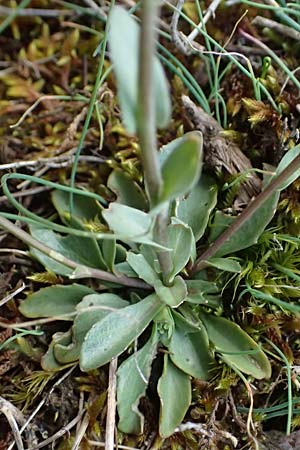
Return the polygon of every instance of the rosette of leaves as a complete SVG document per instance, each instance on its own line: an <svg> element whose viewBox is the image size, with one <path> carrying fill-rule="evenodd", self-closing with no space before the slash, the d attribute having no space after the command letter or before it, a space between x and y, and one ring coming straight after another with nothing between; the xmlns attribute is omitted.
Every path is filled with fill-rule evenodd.
<svg viewBox="0 0 300 450"><path fill-rule="evenodd" d="M201 168L202 136L197 132L190 132L167 145L160 151L160 168L163 184L154 208L149 211L147 195L141 187L126 174L118 170L112 171L107 185L116 195L116 199L106 209L94 200L75 195L72 217L69 212L68 194L58 190L53 192L53 202L63 223L81 230L100 229L103 233L94 237L62 236L39 225L31 226L31 233L36 239L47 243L54 250L85 266L101 269L116 275L114 283L102 282L107 289L98 293L81 284L59 285L45 288L29 295L19 308L26 317L60 317L71 324L68 332L56 333L42 362L46 370L59 370L78 361L82 370L87 371L103 366L116 357L122 355L117 374L117 386L119 429L127 433L143 433L144 418L138 403L146 394L155 358L162 358L163 365L162 372L155 375L160 403L159 433L163 437L170 436L184 418L191 402L191 377L207 381L218 358L233 369L258 379L271 377L271 366L260 345L236 324L222 316L222 303L219 286L206 278L206 268L189 276L188 265L195 263L197 243L207 232L212 243L235 219L216 210L217 190L213 179L205 175L200 176ZM137 76L139 29L133 19L121 8L115 8L112 18L110 40L111 57L115 67L123 116L126 125L132 133L137 128ZM230 238L222 244L213 258L206 261L206 265L217 271L240 272L240 263L230 255L255 243L275 212L280 190L295 179L297 174L276 190L266 203ZM156 60L155 67L157 117L163 126L168 123L170 113L168 89L163 69ZM78 272L32 248L32 253L49 271L74 279L78 277ZM162 243L155 240L155 226L157 215L166 207L169 214L166 243ZM163 276L159 262L159 252L169 252L172 268ZM124 289L118 282L118 275L143 281L145 285ZM279 174L294 156L296 151L286 156L278 169ZM129 37L125 41L119 31L120 28ZM123 55L131 55L123 66ZM212 224L208 234L209 220Z"/></svg>

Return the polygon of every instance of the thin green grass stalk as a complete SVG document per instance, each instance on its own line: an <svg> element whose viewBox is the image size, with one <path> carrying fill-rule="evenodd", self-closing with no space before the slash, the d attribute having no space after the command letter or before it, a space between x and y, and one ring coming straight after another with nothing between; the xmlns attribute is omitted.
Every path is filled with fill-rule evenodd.
<svg viewBox="0 0 300 450"><path fill-rule="evenodd" d="M273 233L276 235L276 239L280 241L286 242L292 244L299 245L300 243L300 238L288 235L281 233ZM276 228L275 230L277 230Z"/></svg>
<svg viewBox="0 0 300 450"><path fill-rule="evenodd" d="M220 103L222 104L223 111L226 116L224 119L223 125L225 127L224 123L227 124L227 109L223 98L220 91L220 78L219 74L221 58L220 54L214 62L213 73L213 88L210 95L214 96L215 102L215 113L217 121L221 124ZM232 38L233 35L236 31L237 26L244 16L244 14L236 23L229 37L225 43L223 48L225 49L228 44ZM205 24L203 20L203 17L200 5L198 0L197 0L196 4L198 12L201 17L204 32L208 35ZM209 43L208 51L210 52L212 57L214 53L211 48L209 40L207 39ZM256 88L256 84L255 82L254 89L257 97L260 95ZM253 73L252 67L249 60L248 65ZM253 74L253 78L255 78L254 73Z"/></svg>
<svg viewBox="0 0 300 450"><path fill-rule="evenodd" d="M226 129L227 129L228 124L227 115L227 107L224 99L219 93L219 100L221 101L223 109L223 128ZM219 86L220 85L222 80L227 73L231 68L233 64L232 62L229 62L219 75L218 82Z"/></svg>
<svg viewBox="0 0 300 450"><path fill-rule="evenodd" d="M47 186L53 189L57 189L66 192L80 195L86 197L94 199L104 206L107 206L107 201L103 197L98 194L89 191L85 191L77 188L72 188L68 186L57 183L41 178L24 174L16 173L8 173L3 176L1 180L2 186L4 192L7 196L9 200L13 200L14 198L10 192L7 185L7 181L12 179L17 180L22 180Z"/></svg>
<svg viewBox="0 0 300 450"><path fill-rule="evenodd" d="M172 64L167 58L160 54L158 55L161 60L167 65L172 72L176 73L194 96L203 109L208 113L210 113L210 107L206 97L203 91L195 79L182 63L160 44L158 44L158 48L164 53L173 61L175 65ZM179 69L174 66L177 65Z"/></svg>
<svg viewBox="0 0 300 450"><path fill-rule="evenodd" d="M220 116L219 107L219 101L221 104L223 106L224 122L226 125L222 124L224 128L227 128L227 108L224 100L220 92L220 79L221 79L219 74L221 59L221 55L217 57L216 66L216 72L215 77L217 77L215 84L218 88L219 89L215 91L215 96L216 102L215 100L216 110L216 116L218 119L219 123L221 123ZM224 48L225 50L227 46L236 32L238 26L242 19L245 17L246 13L244 13L238 20L235 24L228 38L225 42L224 44ZM255 96L260 96L260 92L258 88ZM253 72L253 70L250 61L249 62L249 69L250 67L252 72ZM255 89L257 88L257 84L255 82ZM226 65L230 67L230 63ZM254 73L253 74L253 78L255 78ZM218 101L216 100L219 99Z"/></svg>
<svg viewBox="0 0 300 450"><path fill-rule="evenodd" d="M141 6L142 1L140 0L141 1L137 1L136 5L133 6L128 10L129 14L134 14Z"/></svg>
<svg viewBox="0 0 300 450"><path fill-rule="evenodd" d="M96 36L100 38L102 33L90 27L80 24L76 23L76 27L72 27L72 28L76 28L80 31L82 31Z"/></svg>
<svg viewBox="0 0 300 450"><path fill-rule="evenodd" d="M17 334L12 336L7 339L1 344L0 345L0 351L4 351L2 350L9 345L12 342L21 337L28 335L35 335L39 336L44 334L44 332L42 331L34 330L30 330L16 329L17 331L21 331Z"/></svg>
<svg viewBox="0 0 300 450"><path fill-rule="evenodd" d="M275 54L270 48L260 41L253 36L241 30L240 33L245 37L252 42L258 47L262 48L278 65L288 76L298 89L299 91L300 89L300 83L293 73L282 60L282 59Z"/></svg>
<svg viewBox="0 0 300 450"><path fill-rule="evenodd" d="M44 228L61 233L72 235L84 238L103 239L116 239L116 235L112 234L85 231L74 228L61 225L55 223L49 220L41 218L27 210L19 204L18 203L18 208L25 216L20 216L16 214L10 213L1 212L0 217L6 218L10 220L14 220L26 223L37 226L38 225Z"/></svg>
<svg viewBox="0 0 300 450"><path fill-rule="evenodd" d="M292 387L292 378L291 367L285 355L273 342L266 338L265 340L267 341L280 356L285 364L287 371L287 381L288 387L287 391L288 395L288 409L287 420L286 433L288 436L291 432L292 422L293 412L293 408Z"/></svg>
<svg viewBox="0 0 300 450"><path fill-rule="evenodd" d="M217 96L222 106L223 112L223 128L226 129L227 129L228 122L227 117L227 107L224 99L220 93L218 91ZM220 121L219 123L221 123Z"/></svg>
<svg viewBox="0 0 300 450"><path fill-rule="evenodd" d="M287 416L288 412L288 410L289 402L284 402L280 404L272 407L262 408L256 408L252 410L256 414L262 414L263 416L260 421L265 421L284 416ZM297 408L292 408L292 415L295 416L300 415L300 411L299 407ZM249 409L245 407L237 407L237 412L247 413ZM298 404L299 406L299 399L293 399L292 402L293 405ZM268 353L271 353L266 350L264 350Z"/></svg>
<svg viewBox="0 0 300 450"><path fill-rule="evenodd" d="M96 101L95 106L96 117L97 117L99 128L99 150L101 151L103 147L104 141L104 132L103 123L101 117L99 103L100 102ZM113 68L113 66L110 66L104 73L100 82L100 85L102 85L105 80L111 72Z"/></svg>
<svg viewBox="0 0 300 450"><path fill-rule="evenodd" d="M300 31L300 25L287 14L285 12L286 7L278 6L279 7L274 6L273 12L281 21L288 25L292 28L296 30L296 31ZM292 13L292 9L288 11L290 12L288 13Z"/></svg>
<svg viewBox="0 0 300 450"><path fill-rule="evenodd" d="M211 82L211 90L216 92L219 90L218 81L217 64L213 55L212 54L208 54L208 59L210 63L210 68L208 68L207 73L208 74L212 73L213 76ZM212 50L208 36L205 23L203 21L203 16L199 0L195 1L197 11L199 18L199 19L202 23L202 28L205 34L204 35L205 44L208 51L211 52ZM217 97L215 100L216 110L216 114L217 112Z"/></svg>
<svg viewBox="0 0 300 450"><path fill-rule="evenodd" d="M98 122L99 128L99 150L101 151L103 147L104 139L104 133L103 124L100 111L99 102L96 102L95 105L95 109Z"/></svg>
<svg viewBox="0 0 300 450"><path fill-rule="evenodd" d="M201 28L186 15L182 12L178 10L174 5L168 5L174 10L179 11L182 17L189 23L194 27L198 29L201 34L208 39L211 43L215 45L223 55L228 57L248 78L252 80L254 91L256 94L256 98L258 101L261 97L257 97L257 90L258 88L264 93L274 109L279 112L279 109L274 101L271 95L265 87L260 81L256 79L253 72L249 71L233 56L231 52L227 52L224 48Z"/></svg>
<svg viewBox="0 0 300 450"><path fill-rule="evenodd" d="M286 5L284 5L288 8L290 7L293 8L300 9L300 3L286 3Z"/></svg>
<svg viewBox="0 0 300 450"><path fill-rule="evenodd" d="M260 408L256 408L255 407L254 412L260 413L264 413L269 414L267 413L284 412L285 416L286 415L288 406L289 406L289 402L287 401L276 405L275 405L271 407ZM292 399L292 404L300 404L300 397ZM242 412L247 412L249 408L243 407L239 407L238 410ZM273 353L266 350L265 351L269 354L273 354ZM298 413L299 415L300 411L298 408Z"/></svg>
<svg viewBox="0 0 300 450"><path fill-rule="evenodd" d="M272 263L272 266L276 269L295 281L300 282L300 276L296 275L293 271L287 268L282 266L282 265L276 263Z"/></svg>
<svg viewBox="0 0 300 450"><path fill-rule="evenodd" d="M269 10L276 12L279 8L275 6L266 4L264 3L259 3L254 1L248 0L240 0L240 3L256 7L254 8ZM299 7L299 5L289 3L286 7L280 7L281 12L293 15L300 17L300 10L299 12L295 9ZM287 6L291 4L291 7Z"/></svg>
<svg viewBox="0 0 300 450"><path fill-rule="evenodd" d="M72 168L70 180L70 187L73 188L75 187L75 182L77 169L79 161L79 157L88 131L89 126L97 99L98 92L101 84L103 72L105 57L106 50L108 37L109 21L110 14L115 3L115 0L111 0L110 7L108 14L108 18L106 23L105 30L102 47L102 50L98 67L97 74L86 117L76 153L75 154L74 162ZM71 215L73 211L73 195L71 191L70 196L69 206L70 210Z"/></svg>
<svg viewBox="0 0 300 450"><path fill-rule="evenodd" d="M220 83L227 73L228 72L231 70L233 63L234 62L229 62L222 71L219 76L219 83Z"/></svg>
<svg viewBox="0 0 300 450"><path fill-rule="evenodd" d="M251 429L251 425L253 425L253 418L252 420L253 412L253 395L248 381L244 375L237 368L233 368L233 369L238 375L244 383L247 390L250 401L250 408L248 408L247 423L247 433L249 437L253 442L255 446L255 450L260 450L260 447L258 442L253 434L252 435Z"/></svg>
<svg viewBox="0 0 300 450"><path fill-rule="evenodd" d="M287 409L280 411L268 414L268 415L265 420L270 420L274 418L285 416L287 416L287 415L289 411L290 410ZM296 409L292 408L291 412L294 417L294 415L298 415L300 414L300 410L295 408Z"/></svg>
<svg viewBox="0 0 300 450"><path fill-rule="evenodd" d="M12 204L23 216L20 216L16 214L1 212L0 216L5 218L19 221L28 223L34 225L38 225L48 229L59 233L63 233L80 237L86 238L101 239L105 239L110 240L126 238L126 236L116 235L112 233L103 233L87 231L82 230L68 226L60 225L53 222L51 220L45 219L35 214L28 210L14 199L10 193L8 199Z"/></svg>
<svg viewBox="0 0 300 450"><path fill-rule="evenodd" d="M26 8L31 1L32 0L22 0L19 5L15 8L13 12L2 21L0 25L0 34L2 34L5 30L13 21L18 15L18 11L23 8Z"/></svg>
<svg viewBox="0 0 300 450"><path fill-rule="evenodd" d="M245 293L250 294L254 299L259 300L265 302L274 304L286 312L287 311L297 314L300 312L300 306L288 303L282 300L280 300L270 294L265 293L253 288L252 288L247 284L246 283L247 288L243 290L239 296L238 301L242 298Z"/></svg>
<svg viewBox="0 0 300 450"><path fill-rule="evenodd" d="M183 12L178 10L175 6L170 5L173 9L179 11L180 15L191 25L195 28L199 30L199 32L203 35L205 39L214 44L221 52L217 52L210 50L203 52L203 54L212 54L228 56L231 61L249 78L253 81L253 88L257 100L258 98L257 86L257 82L249 59L244 56L244 58L247 62L249 68L249 72L242 64L240 64L238 60L234 58L232 51L230 53L209 35L206 31L201 28L187 16ZM276 106L272 98L271 98L274 104L276 109ZM208 67L207 73L210 72ZM264 88L263 84L260 88ZM210 43L209 44L209 48L211 48ZM242 56L244 55L239 55Z"/></svg>
<svg viewBox="0 0 300 450"><path fill-rule="evenodd" d="M104 23L106 22L106 18L104 16L100 15L98 11L95 11L90 9L86 7L82 7L82 6L65 1L62 1L61 4L65 7L74 10L77 14L79 13L83 15L87 15L91 16L100 20Z"/></svg>
<svg viewBox="0 0 300 450"><path fill-rule="evenodd" d="M93 198L101 203L102 197L94 193L88 191L84 191L55 183L40 178L22 174L7 174L2 177L2 186L4 194L10 202L18 211L24 215L24 216L15 215L15 214L1 212L0 217L17 220L36 225L41 225L46 228L61 233L65 233L77 236L98 239L118 239L127 238L124 236L106 233L100 233L80 230L69 226L60 225L53 222L51 220L45 219L33 213L18 202L10 192L7 185L8 179L20 179L33 182L44 185L74 194L82 195L86 197ZM160 250L165 250L166 247L160 246ZM105 199L104 201L106 205Z"/></svg>

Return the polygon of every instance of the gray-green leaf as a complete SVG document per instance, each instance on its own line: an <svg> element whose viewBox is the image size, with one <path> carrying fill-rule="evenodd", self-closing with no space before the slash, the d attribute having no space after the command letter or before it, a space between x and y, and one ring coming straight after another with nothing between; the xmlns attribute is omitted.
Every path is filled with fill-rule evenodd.
<svg viewBox="0 0 300 450"><path fill-rule="evenodd" d="M123 119L126 127L130 133L135 133L137 129L138 113L138 75L139 53L140 31L139 27L135 20L121 7L114 7L111 16L111 21L108 39L111 59L113 63L117 81L118 93ZM158 59L155 57L154 70L154 87L156 118L156 123L158 127L162 128L166 127L170 119L171 113L171 105L168 84L162 67Z"/></svg>
<svg viewBox="0 0 300 450"><path fill-rule="evenodd" d="M86 222L95 220L96 217L101 216L102 207L99 202L95 199L82 195L74 194L73 198L73 202L72 217L70 217L70 193L63 191L59 190L55 190L51 193L52 201L61 219L65 224L70 225L77 227L81 224L80 228L86 228L84 225Z"/></svg>
<svg viewBox="0 0 300 450"><path fill-rule="evenodd" d="M148 207L148 203L146 199L145 195L139 185L128 175L123 171L119 169L116 169L111 172L107 181L107 185L117 196L117 202L140 210L144 210Z"/></svg>
<svg viewBox="0 0 300 450"><path fill-rule="evenodd" d="M157 351L158 339L158 335L154 326L154 330L151 337L145 345L138 351L124 361L119 368L117 372L117 405L119 417L118 429L125 433L132 433L139 434L143 432L144 420L144 416L138 408L140 399L145 395L151 371L151 366Z"/></svg>
<svg viewBox="0 0 300 450"><path fill-rule="evenodd" d="M161 248L161 246L152 240L152 219L150 215L137 209L117 203L111 203L108 209L104 210L102 214L109 226L110 230L116 234L116 238L126 241L133 241L137 243L144 243Z"/></svg>
<svg viewBox="0 0 300 450"><path fill-rule="evenodd" d="M94 325L87 334L83 343L80 358L80 365L83 371L91 370L99 367L107 363L114 357L120 354L142 333L156 315L164 306L154 293L137 303L107 315L104 319Z"/></svg>
<svg viewBox="0 0 300 450"><path fill-rule="evenodd" d="M222 306L222 299L220 295L220 291L216 284L210 281L198 279L196 280L186 280L186 283L188 291L188 295L186 300L191 303L203 305L216 309Z"/></svg>
<svg viewBox="0 0 300 450"><path fill-rule="evenodd" d="M176 427L180 425L183 420L191 402L191 383L188 375L183 372L174 365L166 353L164 356L164 366L162 375L159 380L157 389L161 405L159 423L159 432L162 438L166 438L173 434Z"/></svg>
<svg viewBox="0 0 300 450"><path fill-rule="evenodd" d="M214 180L210 177L203 174L197 184L193 188L189 194L181 199L177 207L177 216L180 220L189 225L192 229L196 242L202 237L206 229L211 212L216 205L217 199L217 187Z"/></svg>
<svg viewBox="0 0 300 450"><path fill-rule="evenodd" d="M50 343L47 351L41 359L41 365L43 369L48 372L54 372L59 371L69 366L60 364L55 357L54 353L54 349L55 345L59 343L63 345L68 345L71 341L71 330L64 333L60 332L55 333L52 337L52 341Z"/></svg>
<svg viewBox="0 0 300 450"><path fill-rule="evenodd" d="M183 195L190 191L198 180L200 175L201 168L202 146L202 135L200 132L194 131L176 140L176 144L163 162L161 167L163 183L162 191L158 200L158 204L166 202Z"/></svg>
<svg viewBox="0 0 300 450"><path fill-rule="evenodd" d="M80 264L101 269L106 269L97 241L93 238L74 236L75 235L63 236L48 229L41 227L43 226L32 225L30 228L31 235L40 242L45 243L52 249L66 257ZM31 254L47 269L55 273L63 275L72 275L73 270L49 257L43 253L31 247L30 250Z"/></svg>
<svg viewBox="0 0 300 450"><path fill-rule="evenodd" d="M192 256L195 245L194 237L191 229L189 226L182 224L171 224L168 228L168 247L173 250L170 254L173 265L173 268L171 274L168 274L169 280L172 283L176 275L184 268L191 257Z"/></svg>
<svg viewBox="0 0 300 450"><path fill-rule="evenodd" d="M198 327L194 326L189 323L179 314L173 311L173 314L175 325L168 348L170 352L170 357L173 363L180 369L186 373L196 378L203 380L207 380L209 377L209 372L213 367L214 360L211 352L209 348L209 342L206 330L202 325Z"/></svg>
<svg viewBox="0 0 300 450"><path fill-rule="evenodd" d="M187 295L187 289L186 284L182 277L176 275L172 286L167 286L163 285L160 281L154 285L155 290L161 301L172 308L176 308L186 299Z"/></svg>
<svg viewBox="0 0 300 450"><path fill-rule="evenodd" d="M127 261L131 267L139 277L146 282L151 286L153 286L157 284L161 285L162 284L158 275L142 254L136 254L128 251L127 256Z"/></svg>
<svg viewBox="0 0 300 450"><path fill-rule="evenodd" d="M43 288L36 292L28 295L26 299L21 304L19 308L22 314L26 317L34 318L39 317L49 317L68 314L74 312L78 303L82 300L84 296L95 293L93 290L83 285L75 284L70 285L57 285ZM67 318L64 320L73 320L73 317Z"/></svg>
<svg viewBox="0 0 300 450"><path fill-rule="evenodd" d="M112 239L110 240L104 240L101 242L101 246L103 259L109 271L114 272L114 265L116 254L116 240Z"/></svg>
<svg viewBox="0 0 300 450"><path fill-rule="evenodd" d="M248 247L255 244L267 225L274 216L280 195L280 190L285 188L299 176L299 168L281 185L279 189L272 194L263 204L260 208L258 208L244 224L219 248L215 255L216 257L220 257ZM274 176L270 178L269 182L278 176L299 153L300 151L299 147L296 147L289 151L282 159L278 167ZM213 230L216 224L214 223L212 227ZM218 220L221 218L218 215Z"/></svg>
<svg viewBox="0 0 300 450"><path fill-rule="evenodd" d="M200 317L206 328L209 339L213 344L217 352L221 354L223 359L228 365L241 371L258 379L267 378L271 377L271 366L267 357L255 341L244 331L236 324L224 318L202 313Z"/></svg>
<svg viewBox="0 0 300 450"><path fill-rule="evenodd" d="M124 300L120 297L114 294L106 293L101 294L94 294L86 295L80 303L75 307L78 312L72 328L72 342L67 345L64 345L60 343L54 346L54 351L55 357L60 363L64 364L78 360L83 341L87 333L91 328L95 324L114 311L128 306L128 302Z"/></svg>
<svg viewBox="0 0 300 450"><path fill-rule="evenodd" d="M275 192L269 199L265 201L263 205L253 213L251 217L218 249L215 255L217 258L243 249L255 244L267 225L271 220L275 213L278 202L280 196L280 192ZM215 224L213 222L212 227L213 228Z"/></svg>
<svg viewBox="0 0 300 450"><path fill-rule="evenodd" d="M207 264L220 270L225 271L236 273L240 273L241 271L241 266L236 260L228 258L210 258L209 261L206 261Z"/></svg>

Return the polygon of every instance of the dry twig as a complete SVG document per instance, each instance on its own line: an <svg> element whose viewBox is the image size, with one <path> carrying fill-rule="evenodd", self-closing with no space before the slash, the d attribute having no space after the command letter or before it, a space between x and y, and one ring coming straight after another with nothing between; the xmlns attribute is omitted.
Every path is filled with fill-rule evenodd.
<svg viewBox="0 0 300 450"><path fill-rule="evenodd" d="M252 21L252 24L261 27L266 27L279 33L283 35L284 36L294 39L298 41L300 40L300 33L292 28L288 26L264 17L260 16L256 16Z"/></svg>
<svg viewBox="0 0 300 450"><path fill-rule="evenodd" d="M106 422L105 445L105 450L113 450L114 448L115 425L116 413L116 382L117 362L117 358L113 358L110 363L109 370L109 384L108 388L107 409Z"/></svg>
<svg viewBox="0 0 300 450"><path fill-rule="evenodd" d="M24 447L19 428L18 427L18 422L23 425L25 423L25 419L21 411L17 408L11 403L0 396L0 411L5 415L8 422L11 428L15 441L16 447L17 445L18 450L24 450Z"/></svg>
<svg viewBox="0 0 300 450"><path fill-rule="evenodd" d="M232 175L242 174L244 172L248 173L247 180L243 182L239 191L237 204L248 204L250 200L260 192L261 186L261 180L255 173L249 172L252 168L251 162L242 152L236 144L224 136L223 129L214 118L205 112L201 107L194 104L188 96L183 96L182 99L186 114L194 127L203 133L204 139L204 154L205 162L210 169L214 171L221 172L224 170L228 173Z"/></svg>

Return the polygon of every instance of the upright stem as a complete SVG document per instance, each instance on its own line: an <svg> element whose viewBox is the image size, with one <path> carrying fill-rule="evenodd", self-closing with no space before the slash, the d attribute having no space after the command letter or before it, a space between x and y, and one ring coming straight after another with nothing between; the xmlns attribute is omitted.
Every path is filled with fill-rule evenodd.
<svg viewBox="0 0 300 450"><path fill-rule="evenodd" d="M154 67L157 34L155 26L158 15L158 0L143 0L142 7L140 45L139 74L138 128L138 133L141 150L141 155L144 172L145 183L150 202L150 208L156 205L162 186L162 179L157 150L156 133L155 100ZM157 215L154 233L156 241L163 245L167 245L168 208ZM159 260L163 278L166 284L168 283L167 278L172 268L172 264L169 252L163 251L159 251L157 255Z"/></svg>
<svg viewBox="0 0 300 450"><path fill-rule="evenodd" d="M157 33L155 28L155 24L158 13L158 4L157 0L143 0L142 7L141 25L140 46L139 73L138 132L141 149L141 155L144 171L145 182L148 193L151 206L154 205L157 199L162 185L162 181L157 152L156 133L155 104L154 69L154 61L156 46Z"/></svg>

